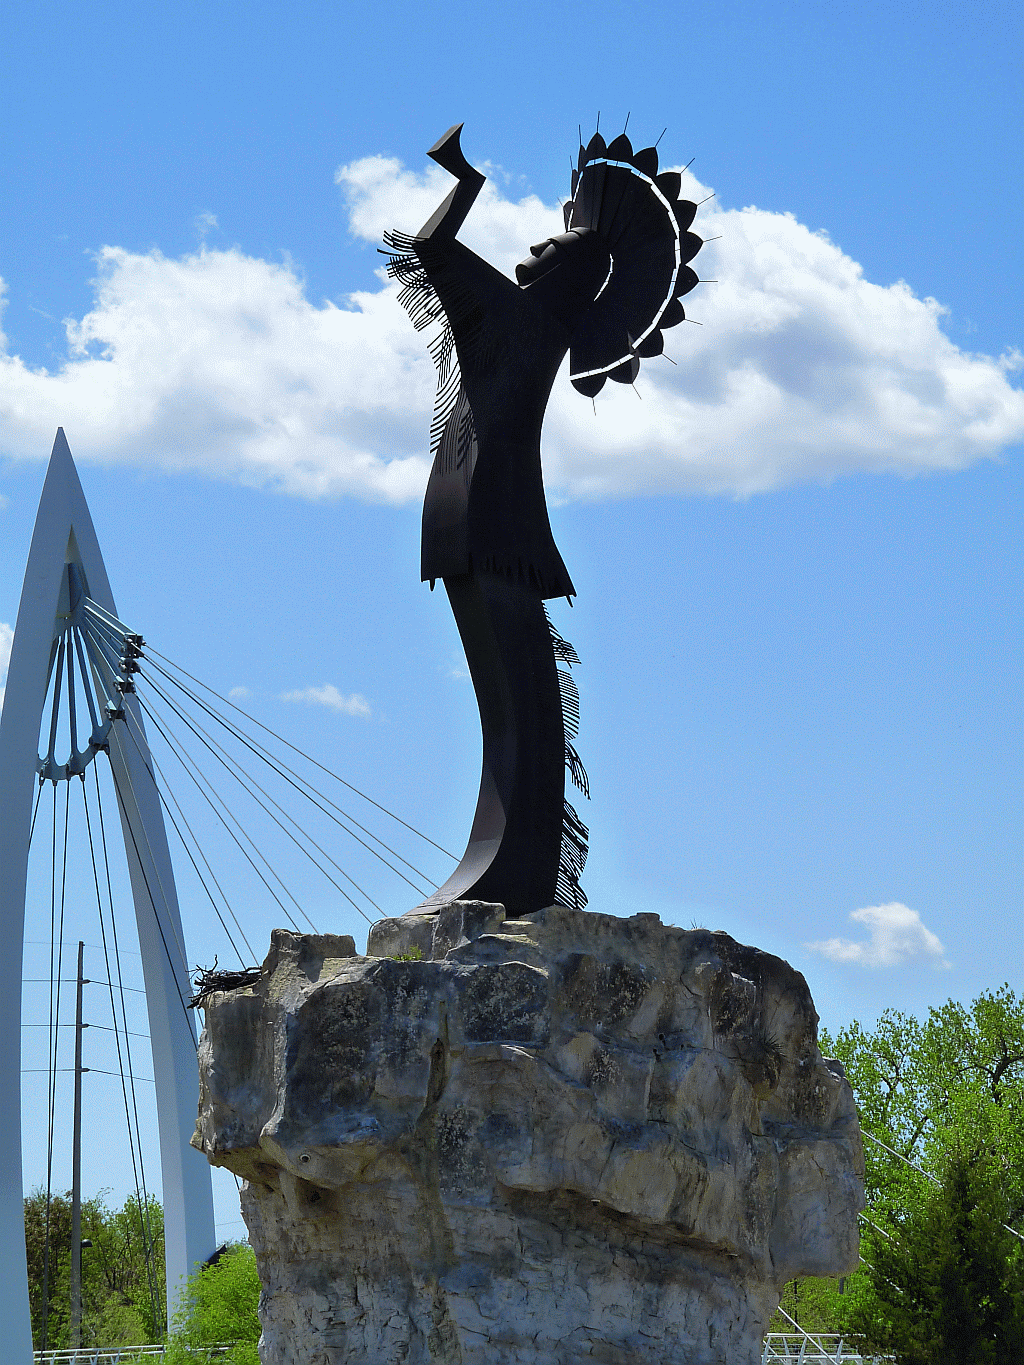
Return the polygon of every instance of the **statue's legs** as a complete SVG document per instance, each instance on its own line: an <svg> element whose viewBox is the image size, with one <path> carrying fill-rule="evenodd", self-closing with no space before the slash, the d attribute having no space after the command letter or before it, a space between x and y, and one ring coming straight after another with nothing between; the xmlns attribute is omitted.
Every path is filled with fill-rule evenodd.
<svg viewBox="0 0 1024 1365"><path fill-rule="evenodd" d="M554 902L563 830L565 740L559 682L548 622L540 595L534 589L510 582L497 574L474 574L446 578L444 582L464 646L478 702L483 735L483 764L478 802L469 841L461 862L443 886L417 909L421 911L459 899L477 899L502 903L510 916L534 911Z"/></svg>

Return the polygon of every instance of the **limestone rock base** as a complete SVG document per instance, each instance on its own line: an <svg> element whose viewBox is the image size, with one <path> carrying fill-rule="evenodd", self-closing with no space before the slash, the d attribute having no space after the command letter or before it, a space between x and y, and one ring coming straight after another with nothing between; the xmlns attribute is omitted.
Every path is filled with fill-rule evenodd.
<svg viewBox="0 0 1024 1365"><path fill-rule="evenodd" d="M681 1245L678 1239L654 1237L627 1217L612 1215L579 1196L512 1193L492 1209L457 1214L430 1208L421 1187L325 1194L313 1204L276 1202L250 1183L243 1192L243 1210L264 1285L262 1360L286 1365L333 1365L337 1362L456 1362L479 1365L573 1365L577 1362L656 1365L760 1361L762 1331L779 1298L774 1288L738 1277L732 1259Z"/></svg>
<svg viewBox="0 0 1024 1365"><path fill-rule="evenodd" d="M428 1365L563 1365L598 1361L626 1365L754 1365L783 1283L797 1274L842 1274L857 1265L856 1214L863 1204L861 1139L848 1083L817 1051L815 1013L804 979L787 964L720 934L669 928L649 914L626 920L556 907L510 923L501 907L466 901L435 914L384 921L371 931L368 956L355 956L352 940L276 932L259 984L205 998L206 1025L200 1047L202 1094L195 1145L245 1178L241 1204L260 1268L264 1365Z"/></svg>

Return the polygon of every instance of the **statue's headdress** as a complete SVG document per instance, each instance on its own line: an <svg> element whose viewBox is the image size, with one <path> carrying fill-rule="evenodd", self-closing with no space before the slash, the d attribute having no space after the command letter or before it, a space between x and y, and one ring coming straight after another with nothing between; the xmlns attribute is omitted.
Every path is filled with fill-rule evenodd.
<svg viewBox="0 0 1024 1365"><path fill-rule="evenodd" d="M576 329L570 346L570 377L575 388L587 396L597 395L607 379L632 384L640 369L640 358L654 357L663 351L663 330L685 320L681 298L699 282L689 264L704 242L689 229L697 207L692 201L679 199L682 178L678 172L658 173L658 155L654 146L635 152L625 132L607 145L598 133L579 151L578 167L572 175L572 196L564 208L566 230L596 232L611 255L611 269L602 289Z"/></svg>

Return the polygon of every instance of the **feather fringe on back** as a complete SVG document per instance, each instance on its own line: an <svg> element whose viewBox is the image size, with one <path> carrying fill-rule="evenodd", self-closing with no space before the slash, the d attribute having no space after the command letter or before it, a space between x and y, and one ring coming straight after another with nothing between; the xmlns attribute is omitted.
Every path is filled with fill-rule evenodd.
<svg viewBox="0 0 1024 1365"><path fill-rule="evenodd" d="M416 330L423 330L435 323L442 323L441 330L427 345L438 374L436 398L430 433L430 454L436 456L444 430L458 403L461 386L461 375L452 324L429 278L416 248L430 250L429 239L420 240L398 231L390 231L383 235L388 259L387 274L402 285L397 299L408 314Z"/></svg>
<svg viewBox="0 0 1024 1365"><path fill-rule="evenodd" d="M588 775L573 742L577 738L580 717L578 688L568 668L581 663L574 647L563 638L551 621L545 608L556 664L566 664L567 668L557 667L562 708L566 766L570 779L584 797L589 799L590 791ZM563 830L556 896L559 903L575 909L584 909L589 901L580 884L589 849L589 831L570 802L565 799L563 810Z"/></svg>

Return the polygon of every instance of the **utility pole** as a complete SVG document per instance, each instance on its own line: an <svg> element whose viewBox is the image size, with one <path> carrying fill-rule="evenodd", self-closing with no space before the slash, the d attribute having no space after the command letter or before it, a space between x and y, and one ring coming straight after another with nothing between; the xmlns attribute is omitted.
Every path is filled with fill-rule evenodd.
<svg viewBox="0 0 1024 1365"><path fill-rule="evenodd" d="M83 1029L89 1025L83 1024L83 986L88 983L83 974L84 942L79 941L78 950L74 1084L71 1263L70 1286L70 1345L73 1350L80 1349L82 1312L81 1291L81 1145L82 1123L82 1074L87 1068L82 1067L82 1051Z"/></svg>

